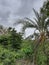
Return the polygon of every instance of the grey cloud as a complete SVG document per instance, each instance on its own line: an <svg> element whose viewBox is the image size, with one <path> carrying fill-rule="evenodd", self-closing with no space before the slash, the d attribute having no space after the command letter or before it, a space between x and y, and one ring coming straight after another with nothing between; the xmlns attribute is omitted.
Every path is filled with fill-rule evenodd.
<svg viewBox="0 0 49 65"><path fill-rule="evenodd" d="M41 1L41 3L40 4L42 4L42 2L43 0L0 0L0 24L4 24L4 25L10 25L13 21L16 21L17 18L19 18L19 17L22 18L22 17L30 16L32 14L32 9L34 7L36 8L36 5L37 7L39 6L40 7L41 5L39 6L39 4L38 3ZM34 5L35 4L35 5ZM38 6L37 5L38 5ZM38 8L37 9L38 9Z"/></svg>
<svg viewBox="0 0 49 65"><path fill-rule="evenodd" d="M5 24L9 24L8 21L9 18L10 20L10 16L14 14L15 11L17 11L20 5L17 4L20 3L19 0L0 0L0 24L3 24L1 23Z"/></svg>
<svg viewBox="0 0 49 65"><path fill-rule="evenodd" d="M22 16L24 16L29 15L32 10L34 2L34 0L21 0L21 6L17 14L18 14Z"/></svg>

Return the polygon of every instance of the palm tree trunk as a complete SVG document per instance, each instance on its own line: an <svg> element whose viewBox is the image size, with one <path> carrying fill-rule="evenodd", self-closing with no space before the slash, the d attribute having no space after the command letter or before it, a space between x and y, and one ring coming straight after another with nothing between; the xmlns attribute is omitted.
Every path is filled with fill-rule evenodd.
<svg viewBox="0 0 49 65"><path fill-rule="evenodd" d="M36 61L37 56L36 58L37 51L35 51L33 61L34 65L37 65L37 59Z"/></svg>
<svg viewBox="0 0 49 65"><path fill-rule="evenodd" d="M40 44L39 45L39 41L40 40L36 41L36 45L34 49L34 54L33 61L34 65L37 65L37 53L38 47Z"/></svg>
<svg viewBox="0 0 49 65"><path fill-rule="evenodd" d="M37 51L40 44L41 42L43 46L44 40L45 42L45 37L44 33L41 33L40 37L37 39L35 48L34 49L34 55L33 62L34 60L34 65L37 65L37 58L36 60L37 56Z"/></svg>

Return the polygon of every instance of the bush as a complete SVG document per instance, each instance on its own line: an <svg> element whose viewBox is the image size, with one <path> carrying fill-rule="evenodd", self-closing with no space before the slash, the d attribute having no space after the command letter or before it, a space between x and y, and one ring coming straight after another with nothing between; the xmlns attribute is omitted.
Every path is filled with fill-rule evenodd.
<svg viewBox="0 0 49 65"><path fill-rule="evenodd" d="M0 38L0 44L7 48L9 48L15 50L19 50L21 47L22 39L22 35L21 34L16 32L15 29L12 29L9 33L5 35L1 35Z"/></svg>
<svg viewBox="0 0 49 65"><path fill-rule="evenodd" d="M23 58L27 60L33 61L33 46L34 44L32 40L24 40L22 44L21 53L23 54Z"/></svg>
<svg viewBox="0 0 49 65"><path fill-rule="evenodd" d="M15 65L16 58L14 57L16 57L16 53L6 49L0 46L0 65Z"/></svg>

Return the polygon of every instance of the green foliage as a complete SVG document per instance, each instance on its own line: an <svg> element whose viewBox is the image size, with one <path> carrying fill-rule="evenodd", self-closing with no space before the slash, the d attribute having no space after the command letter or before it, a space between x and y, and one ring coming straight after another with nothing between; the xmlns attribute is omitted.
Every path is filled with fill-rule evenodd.
<svg viewBox="0 0 49 65"><path fill-rule="evenodd" d="M10 44L9 39L11 40L12 37L6 36L5 37L8 38L8 45L6 45L0 44L0 65L16 65L16 59L21 60L22 59L29 60L31 62L32 61L33 62L34 51L33 53L34 50L34 46L36 45L35 41L29 40L23 40L21 44L21 48L17 51L13 50L11 50L12 47L8 48L6 47L10 46L11 42ZM42 43L40 46L39 44L39 48L38 46L36 57L37 65L46 65L48 61L49 64L48 60L49 56L48 57L49 51L49 41L45 41L43 46ZM4 39L4 35L3 38ZM11 35L10 34L10 36L11 36ZM13 49L14 49L15 48L13 48Z"/></svg>
<svg viewBox="0 0 49 65"><path fill-rule="evenodd" d="M43 47L41 45L39 49L38 47L37 58L37 64L40 65L46 65L46 60L47 60L46 56L43 51Z"/></svg>
<svg viewBox="0 0 49 65"><path fill-rule="evenodd" d="M21 34L20 33L16 33L15 29L13 29L6 35L1 35L0 38L0 44L4 46L5 47L10 48L14 48L12 49L17 50L21 48L22 38Z"/></svg>
<svg viewBox="0 0 49 65"><path fill-rule="evenodd" d="M22 38L21 34L20 33L16 33L16 32L13 28L12 31L10 33L9 40L9 44L11 44L11 47L16 50L21 48Z"/></svg>
<svg viewBox="0 0 49 65"><path fill-rule="evenodd" d="M3 35L1 36L0 37L0 44L4 45L4 46L8 45L8 36Z"/></svg>
<svg viewBox="0 0 49 65"><path fill-rule="evenodd" d="M49 14L49 0L48 0L46 1L45 1L42 8L41 9L41 13L45 13L48 18Z"/></svg>
<svg viewBox="0 0 49 65"><path fill-rule="evenodd" d="M38 47L37 56L36 54L36 59L37 65L47 65L49 62L49 58L48 60L49 56L48 53L49 55L49 41L45 41L44 44L45 45L41 45Z"/></svg>
<svg viewBox="0 0 49 65"><path fill-rule="evenodd" d="M10 28L10 31L9 29L7 30L8 34L7 32L4 36L4 34L0 35L0 65L15 65L16 61L16 59L20 58L21 56L22 55L15 51L18 51L21 47L22 40L22 36L19 32L18 34L14 28Z"/></svg>
<svg viewBox="0 0 49 65"><path fill-rule="evenodd" d="M10 27L7 29L6 34L5 32L5 29L2 28L2 26L0 27L2 31L3 29L3 31L5 34L4 34L0 35L0 65L16 65L16 60L18 59L19 60L24 59L25 60L29 60L31 62L32 61L33 63L34 59L33 60L34 56L36 56L36 60L35 60L37 65L49 65L49 40L47 40L42 43L39 42L38 48L37 46L35 50L34 49L35 47L37 42L35 41L37 40L24 40L23 41L22 36L19 32L18 34L15 29ZM49 36L49 32L47 32L47 27L49 24L49 19L46 23L45 20L49 15L49 1L47 0L48 1L44 3L42 9L41 7L40 13L37 12L33 9L37 19L35 19L36 23L30 19L28 18L27 18L23 20L18 21L18 23L22 23L24 25L22 31L24 32L25 29L30 27L32 28L36 28L38 31L39 29L40 35L37 35L38 36L41 37L41 30L43 34L43 30L44 32L44 38L46 33L48 37ZM35 51L37 50L37 54L36 52L34 54L34 50ZM36 34L36 32L35 33L34 36L35 35L36 36L35 34Z"/></svg>
<svg viewBox="0 0 49 65"><path fill-rule="evenodd" d="M32 40L24 40L22 44L21 52L23 53L23 58L25 59L29 59L31 62L33 59L33 46L34 44Z"/></svg>
<svg viewBox="0 0 49 65"><path fill-rule="evenodd" d="M0 47L0 65L15 65L15 60L16 62L15 55L16 57L15 52L13 52L4 48L1 46Z"/></svg>

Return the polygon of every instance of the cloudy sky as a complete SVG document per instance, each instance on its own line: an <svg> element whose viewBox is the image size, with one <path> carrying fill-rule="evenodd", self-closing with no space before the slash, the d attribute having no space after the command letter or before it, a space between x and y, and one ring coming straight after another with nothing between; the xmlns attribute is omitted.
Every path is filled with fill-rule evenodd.
<svg viewBox="0 0 49 65"><path fill-rule="evenodd" d="M5 26L12 26L13 22L14 22L19 18L21 18L28 17L32 19L34 16L34 14L32 8L36 9L38 12L41 6L42 8L43 2L46 0L0 0L0 24L3 24ZM17 28L18 30L18 27ZM29 31L28 30L28 32L29 32Z"/></svg>
<svg viewBox="0 0 49 65"><path fill-rule="evenodd" d="M12 25L13 22L16 21L17 18L30 17L30 18L34 15L32 9L33 8L37 9L35 10L39 10L39 9L42 5L44 1L45 0L0 0L0 24L3 24L7 26Z"/></svg>

